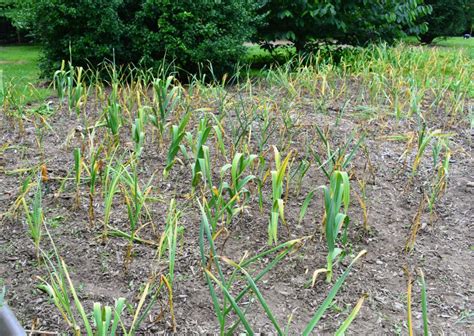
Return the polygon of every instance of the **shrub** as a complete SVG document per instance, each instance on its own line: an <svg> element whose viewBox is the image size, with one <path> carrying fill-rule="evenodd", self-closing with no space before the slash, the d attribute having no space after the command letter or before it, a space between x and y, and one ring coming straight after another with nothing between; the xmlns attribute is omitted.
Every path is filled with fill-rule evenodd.
<svg viewBox="0 0 474 336"><path fill-rule="evenodd" d="M245 51L243 43L250 38L259 19L255 13L256 1L244 0L211 1L207 0L183 0L179 1L147 0L137 13L129 29L129 43L133 46L133 53L141 56L139 61L148 65L164 58L175 61L176 66L194 73L198 71L198 64L211 62L216 71L220 72L228 70L238 61Z"/></svg>
<svg viewBox="0 0 474 336"><path fill-rule="evenodd" d="M124 64L133 63L145 66L153 66L164 60L172 61L179 69L196 72L200 63L212 62L216 71L226 71L237 62L244 51L243 43L250 38L258 19L255 13L257 6L256 1L246 0L76 0L28 0L33 13L33 27L39 41L43 47L44 55L43 69L49 74L56 68L63 59L69 59L69 47L75 65L96 65L105 59L112 59L115 50L115 59L117 63Z"/></svg>
<svg viewBox="0 0 474 336"><path fill-rule="evenodd" d="M44 75L50 75L54 70L59 68L62 60L69 60L71 56L75 65L98 64L106 58L112 58L113 50L119 55L123 48L121 37L124 26L118 16L118 10L122 2L121 0L30 0L30 5L32 9L32 23L36 38L42 47L43 57L41 65Z"/></svg>

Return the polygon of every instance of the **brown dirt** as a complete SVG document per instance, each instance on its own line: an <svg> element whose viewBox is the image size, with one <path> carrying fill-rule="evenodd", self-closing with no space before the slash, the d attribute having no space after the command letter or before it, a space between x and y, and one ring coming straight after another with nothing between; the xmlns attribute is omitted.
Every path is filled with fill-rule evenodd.
<svg viewBox="0 0 474 336"><path fill-rule="evenodd" d="M303 155L305 139L318 139L312 125L329 126L335 131L334 143L339 142L354 129L367 130L366 144L373 170L366 169L368 159L360 150L353 161L353 190L360 192L355 177L367 180L368 215L371 232L362 229L362 212L354 195L349 212L351 219L347 249L352 256L365 248L369 253L354 268L334 304L317 327L315 334L321 335L332 334L348 314L357 300L366 292L368 297L359 315L350 327L349 335L383 335L406 334L406 295L407 279L403 270L406 265L412 273L418 267L422 268L426 276L429 305L430 328L433 335L474 335L473 303L474 273L474 233L472 225L474 191L473 135L463 121L448 129L456 133L452 138L453 152L447 192L438 203L434 216L424 212L413 252L407 253L404 248L424 190L432 174L431 159L428 152L413 183L408 185L413 152L405 163L399 159L405 149L403 143L387 140L382 136L414 130L411 123L380 119L369 123L351 115L351 110L335 125L338 106L331 106L327 115L314 113L310 97L293 107L302 118L290 146ZM97 227L89 228L87 186L83 186L80 209L74 209L74 185L66 182L64 191L57 195L62 179L73 170L72 149L80 143L78 132L68 147L64 141L81 123L64 108L47 120L55 132L47 131L44 137L44 154L50 179L45 186L43 205L51 234L89 311L94 301L111 304L115 298L125 297L134 304L138 303L139 289L153 271L165 270L166 265L156 263L154 247L136 244L134 257L127 274L122 267L126 242L119 238L109 238L104 245L98 238L103 210L102 198L98 197L95 204ZM326 248L318 229L321 221L321 194L312 205L302 224L297 225L300 206L308 192L327 181L314 164L304 180L301 193L290 192L286 208L290 234L280 227L280 241L317 233L315 238L282 262L260 282L261 291L283 325L292 312L290 335L299 335L331 287L319 279L314 288L308 286L313 270L324 267ZM174 297L178 334L202 334L219 332L207 286L201 272L198 238L200 220L197 204L185 198L190 191L190 167L176 164L169 180L154 179L154 193L163 199L150 205L155 226L162 231L169 200L175 196L183 214L181 222L185 229L177 257ZM39 275L45 276L45 268L36 264L33 245L27 234L26 224L21 214L14 218L4 217L0 229L0 279L4 279L7 289L7 300L22 324L29 329L63 332L67 328L59 313L45 294L37 289ZM17 195L23 176L14 170L34 166L42 161L35 139L35 128L31 122L25 121L23 134L18 130L16 121L0 114L1 144L10 146L0 153L0 166L5 168L0 174L0 213L6 213ZM252 199L251 206L229 226L229 238L222 249L223 239L217 240L222 254L237 261L246 251L253 254L266 248L271 191L267 182L264 213L258 210L256 199ZM149 135L141 165L141 175L146 177L163 169L166 152L158 149ZM271 325L254 298L248 298L249 318L256 332L273 333ZM141 334L161 334L170 331L170 317L166 314L160 321L144 323ZM413 317L416 335L422 334L422 326L419 284L415 282L413 292ZM127 229L127 219L121 199L117 195L113 213L112 225ZM122 142L125 147L131 147L128 127L124 127ZM347 258L335 268L340 275L351 259ZM147 239L158 240L150 228L141 233ZM224 161L220 158L213 161L216 176ZM45 235L41 245L46 252L52 249ZM163 296L154 311L154 317L167 300ZM279 138L275 134L268 143L277 144ZM432 118L433 127L443 120Z"/></svg>

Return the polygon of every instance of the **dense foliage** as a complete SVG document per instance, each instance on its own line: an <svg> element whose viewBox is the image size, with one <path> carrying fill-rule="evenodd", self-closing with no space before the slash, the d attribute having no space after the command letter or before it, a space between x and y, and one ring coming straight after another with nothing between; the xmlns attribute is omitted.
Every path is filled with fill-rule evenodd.
<svg viewBox="0 0 474 336"><path fill-rule="evenodd" d="M127 35L128 41L124 44L131 46L129 59L135 59L134 55L140 55L139 61L148 64L162 60L165 56L169 60L173 60L176 66L197 73L199 64L211 62L217 73L228 70L237 63L245 51L243 43L249 40L254 32L254 28L259 19L255 12L257 7L256 1L248 0L232 0L216 1L202 0L198 1L192 0L176 1L146 0L141 8L137 10L135 17L127 27ZM128 2L133 4L133 0Z"/></svg>
<svg viewBox="0 0 474 336"><path fill-rule="evenodd" d="M0 0L0 43L11 43L16 42L20 43L25 41L29 34L28 28L25 24L25 20L23 18L22 4L21 0Z"/></svg>
<svg viewBox="0 0 474 336"><path fill-rule="evenodd" d="M432 9L432 14L423 19L428 22L428 31L420 36L421 41L425 43L430 43L437 37L458 35L464 32L471 32L474 14L474 2L470 0L426 0L427 4L431 5Z"/></svg>
<svg viewBox="0 0 474 336"><path fill-rule="evenodd" d="M97 0L93 1L81 0L77 1L61 0L38 0L31 3L33 10L33 25L36 36L43 49L44 57L42 66L45 71L56 69L62 60L69 60L71 56L76 65L97 64L107 58L112 59L114 49L119 56L124 48L120 41L124 27L118 15L118 10L122 0Z"/></svg>
<svg viewBox="0 0 474 336"><path fill-rule="evenodd" d="M58 66L59 62L72 56L74 64L79 65L91 64L95 65L106 59L112 59L114 53L116 62L120 64L136 63L145 66L153 66L165 59L174 61L174 65L183 70L195 72L200 64L212 63L216 71L226 71L237 62L244 51L243 43L253 34L258 17L254 12L257 6L255 1L245 0L177 0L98 0L94 1L82 0L28 0L33 13L33 26L36 36L43 47L45 57L42 69L49 72Z"/></svg>
<svg viewBox="0 0 474 336"><path fill-rule="evenodd" d="M423 5L423 0L398 1L394 0L381 1L375 0L331 0L315 1L297 0L293 1L279 0L270 0L261 8L261 13L268 13L267 24L259 29L258 37L260 41L272 41L282 39L286 39L294 42L298 50L304 49L305 45L315 39L334 39L343 44L361 45L375 41L390 41L403 36L407 31L418 35L426 30L426 23L416 23L416 19L429 13L431 7Z"/></svg>

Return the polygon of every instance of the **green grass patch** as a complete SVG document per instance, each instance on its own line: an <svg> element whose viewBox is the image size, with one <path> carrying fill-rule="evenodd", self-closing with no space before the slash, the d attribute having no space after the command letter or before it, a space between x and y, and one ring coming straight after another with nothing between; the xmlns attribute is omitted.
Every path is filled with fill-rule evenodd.
<svg viewBox="0 0 474 336"><path fill-rule="evenodd" d="M457 52L461 50L467 54L469 58L474 59L474 38L466 39L462 37L439 37L432 42L431 46L451 48L448 50L451 52ZM405 38L404 37L403 41L408 44L416 45L420 44L419 40L415 37L412 36Z"/></svg>
<svg viewBox="0 0 474 336"><path fill-rule="evenodd" d="M36 46L0 46L0 84L13 100L26 104L44 100L51 94L51 90L40 86L38 62L40 54L40 49Z"/></svg>
<svg viewBox="0 0 474 336"><path fill-rule="evenodd" d="M254 69L260 69L271 65L282 64L290 60L294 56L296 55L296 50L294 47L290 46L276 48L273 52L262 48L258 45L249 45L247 51L247 52L243 59L244 63L248 64Z"/></svg>
<svg viewBox="0 0 474 336"><path fill-rule="evenodd" d="M450 37L448 38L440 38L433 40L433 44L440 47L444 47L456 49L461 49L465 50L466 54L472 59L474 59L474 38L465 39L462 37Z"/></svg>
<svg viewBox="0 0 474 336"><path fill-rule="evenodd" d="M452 47L459 48L469 48L474 49L474 38L464 39L466 38L460 37L448 37L446 38L439 38L435 39L433 43L438 46Z"/></svg>

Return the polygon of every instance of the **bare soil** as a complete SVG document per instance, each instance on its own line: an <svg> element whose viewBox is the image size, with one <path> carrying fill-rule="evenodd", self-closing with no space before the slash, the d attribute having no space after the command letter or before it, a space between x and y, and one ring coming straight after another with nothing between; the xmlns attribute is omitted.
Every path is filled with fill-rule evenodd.
<svg viewBox="0 0 474 336"><path fill-rule="evenodd" d="M330 106L326 115L315 111L310 96L293 107L299 117L290 148L298 151L297 161L302 158L306 138L318 140L313 125L332 128L334 144L341 143L353 130L366 131L366 151L359 150L351 166L353 193L360 193L357 178L366 180L369 233L364 229L362 211L355 195L351 198L348 257L335 267L336 274L341 274L354 255L365 248L369 252L354 268L331 308L315 330L318 335L332 335L362 295L369 295L347 335L407 335L406 301L407 279L403 267L415 274L418 267L426 274L430 328L433 335L474 335L474 249L473 213L474 207L474 187L473 134L466 122L458 121L443 130L455 133L451 139L453 151L447 191L437 204L434 213L423 212L414 250L406 253L405 247L416 214L433 172L429 149L417 175L409 182L414 154L411 150L407 158L399 160L406 148L406 143L387 140L386 135L405 133L416 129L412 123L384 118L368 121L355 116L355 109L351 108L338 120L339 105ZM93 302L112 304L117 297L124 297L137 304L141 288L153 272L164 270L166 266L156 263L156 247L136 243L133 258L127 273L122 268L127 243L124 239L111 237L104 243L98 238L102 231L103 202L100 196L95 200L96 226L89 226L87 187L84 183L79 209L74 207L75 188L72 181L65 183L64 190L59 190L64 178L73 176L73 148L80 145L80 121L64 107L47 120L53 131L46 131L44 137L44 154L38 149L32 117L24 119L24 131L19 130L17 120L0 115L0 160L0 213L7 213L17 196L24 174L21 169L34 167L44 161L48 169L48 180L44 188L43 205L50 233L67 265L80 296L89 312ZM163 228L169 201L174 197L183 213L181 224L185 228L177 256L174 301L178 334L213 334L219 331L207 286L201 271L198 238L200 221L198 205L189 198L191 173L189 166L176 164L168 180L161 178L168 144L161 150L149 135L139 169L144 180L157 171L153 192L162 200L149 205L157 232L148 227L139 234L146 239L157 241ZM286 207L286 217L290 230L280 227L280 241L315 234L314 238L284 260L260 282L261 291L283 325L291 313L290 335L299 335L331 288L321 277L313 288L309 285L313 271L325 266L326 247L320 231L322 216L321 194L314 201L301 225L297 225L300 206L309 191L328 182L314 164L305 177L299 195L291 187ZM37 288L39 276L46 276L44 265L38 265L22 213L12 218L5 215L0 226L0 277L7 287L7 301L25 328L53 332L65 332L67 328L60 314L46 295ZM217 239L220 253L236 261L247 252L252 255L267 248L267 228L271 203L271 185L266 183L264 213L259 212L256 200L228 227L228 236ZM268 334L275 331L253 297L243 302L255 331ZM140 334L155 335L171 332L169 315L165 309L163 317L143 323ZM413 315L415 334L422 335L422 324L419 283L413 282ZM121 197L116 196L111 225L125 229L129 223ZM123 127L121 143L124 148L132 148L128 127ZM154 319L168 303L164 295L152 315ZM446 124L442 117L433 116L429 126L438 127ZM225 159L218 157L213 162L216 176ZM48 238L45 234L42 243L43 251L52 251ZM279 134L270 137L269 145L278 144ZM271 160L273 153L268 151L267 158ZM71 142L65 141L72 134Z"/></svg>

